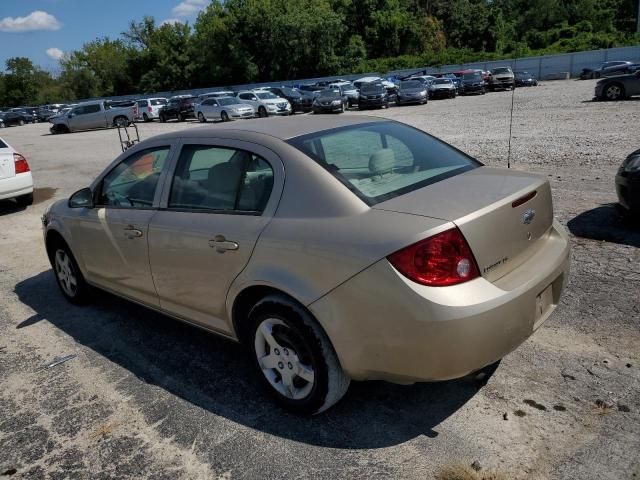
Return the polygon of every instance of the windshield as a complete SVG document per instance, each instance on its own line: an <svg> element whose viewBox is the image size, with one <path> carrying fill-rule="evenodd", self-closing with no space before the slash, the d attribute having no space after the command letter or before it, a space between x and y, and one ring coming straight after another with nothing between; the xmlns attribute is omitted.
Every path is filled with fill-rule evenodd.
<svg viewBox="0 0 640 480"><path fill-rule="evenodd" d="M282 87L281 89L284 95L291 96L289 97L296 98L300 98L301 96L301 94L297 91L287 87Z"/></svg>
<svg viewBox="0 0 640 480"><path fill-rule="evenodd" d="M302 151L326 169L369 206L423 187L477 167L481 164L445 143L421 131L400 123L387 121L368 123L337 128L291 139L288 143Z"/></svg>
<svg viewBox="0 0 640 480"><path fill-rule="evenodd" d="M450 84L452 83L450 79L437 79L433 82L436 84Z"/></svg>
<svg viewBox="0 0 640 480"><path fill-rule="evenodd" d="M384 87L379 83L366 83L361 86L361 91L365 93L370 92L380 92Z"/></svg>
<svg viewBox="0 0 640 480"><path fill-rule="evenodd" d="M149 101L152 106L165 105L167 104L167 100L163 99L153 99Z"/></svg>
<svg viewBox="0 0 640 480"><path fill-rule="evenodd" d="M421 88L423 85L421 81L417 80L411 80L409 81L405 81L401 82L399 86L400 86L401 89L408 89Z"/></svg>
<svg viewBox="0 0 640 480"><path fill-rule="evenodd" d="M318 96L320 98L338 98L341 96L340 91L341 90L335 89L328 89L320 92Z"/></svg>
<svg viewBox="0 0 640 480"><path fill-rule="evenodd" d="M254 94L261 99L277 99L278 97L274 94L270 92L258 92Z"/></svg>
<svg viewBox="0 0 640 480"><path fill-rule="evenodd" d="M217 100L220 105L230 105L241 104L243 103L237 100L239 99L228 97L221 97L217 99Z"/></svg>
<svg viewBox="0 0 640 480"><path fill-rule="evenodd" d="M343 90L354 90L357 88L350 82L344 82L346 83L341 83L340 86Z"/></svg>
<svg viewBox="0 0 640 480"><path fill-rule="evenodd" d="M463 75L463 79L468 80L479 80L481 79L481 75L480 74L476 72L477 73L468 73Z"/></svg>
<svg viewBox="0 0 640 480"><path fill-rule="evenodd" d="M510 73L510 69L506 67L502 67L504 68L497 68L493 70L493 74L499 74Z"/></svg>

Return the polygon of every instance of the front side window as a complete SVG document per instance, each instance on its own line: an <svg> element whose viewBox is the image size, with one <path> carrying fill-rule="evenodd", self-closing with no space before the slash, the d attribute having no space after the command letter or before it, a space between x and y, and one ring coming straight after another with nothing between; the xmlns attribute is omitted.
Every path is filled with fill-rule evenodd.
<svg viewBox="0 0 640 480"><path fill-rule="evenodd" d="M96 104L92 105L89 105L84 107L84 114L96 113L100 111L100 106Z"/></svg>
<svg viewBox="0 0 640 480"><path fill-rule="evenodd" d="M104 177L100 190L98 205L120 208L147 208L152 206L158 181L166 160L170 147L164 146L143 150L136 153L124 160L119 164Z"/></svg>
<svg viewBox="0 0 640 480"><path fill-rule="evenodd" d="M229 148L206 145L185 145L182 149L172 184L169 201L169 209L215 211L221 212L230 211L258 213L263 211L269 198L273 183L273 170L268 162L250 152Z"/></svg>
<svg viewBox="0 0 640 480"><path fill-rule="evenodd" d="M480 166L481 164L447 144L417 129L395 122L374 122L324 131L299 137L289 140L290 144L302 151L326 169L368 205L373 205Z"/></svg>

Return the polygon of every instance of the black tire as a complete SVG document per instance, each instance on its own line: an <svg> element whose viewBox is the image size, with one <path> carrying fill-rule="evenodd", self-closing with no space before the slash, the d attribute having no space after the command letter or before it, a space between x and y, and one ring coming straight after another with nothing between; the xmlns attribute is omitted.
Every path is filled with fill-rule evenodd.
<svg viewBox="0 0 640 480"><path fill-rule="evenodd" d="M229 121L229 117L226 111L222 111L221 114L221 118L222 122L227 122Z"/></svg>
<svg viewBox="0 0 640 480"><path fill-rule="evenodd" d="M605 85L602 91L602 96L603 100L612 101L616 101L624 99L626 95L624 87L622 84L616 82L612 82Z"/></svg>
<svg viewBox="0 0 640 480"><path fill-rule="evenodd" d="M183 122L185 120L184 116L180 113L178 113L177 116L177 121L179 122Z"/></svg>
<svg viewBox="0 0 640 480"><path fill-rule="evenodd" d="M593 71L593 77L596 78L596 79L601 77L601 76L600 72L595 71L594 73Z"/></svg>
<svg viewBox="0 0 640 480"><path fill-rule="evenodd" d="M266 107L260 106L258 110L258 115L260 118L264 118L268 116L268 114L265 108Z"/></svg>
<svg viewBox="0 0 640 480"><path fill-rule="evenodd" d="M143 122L145 122L146 123L151 121L147 114L145 113L143 113Z"/></svg>
<svg viewBox="0 0 640 480"><path fill-rule="evenodd" d="M61 291L66 300L73 304L79 305L87 303L90 299L90 287L86 282L70 249L62 240L57 240L50 248L50 254L51 262L56 280ZM65 286L65 282L60 278L65 276L61 274L62 266L58 263L58 259L59 252L63 252L68 260L68 264L71 272L74 276L76 283L75 288L68 290Z"/></svg>
<svg viewBox="0 0 640 480"><path fill-rule="evenodd" d="M119 117L114 118L114 126L118 126L123 127L128 126L130 122L129 121L126 117L122 116L117 116Z"/></svg>
<svg viewBox="0 0 640 480"><path fill-rule="evenodd" d="M294 413L313 414L320 413L333 405L343 397L349 386L350 380L343 370L329 339L326 334L306 309L284 296L273 295L264 298L255 305L249 314L250 327L247 342L259 376L280 405ZM282 393L278 388L286 390L284 380L292 367L291 358L300 359L299 365L303 365L313 374L313 380L309 381L290 372L292 389L299 389L297 393L304 396L293 398ZM275 357L278 362L271 368L263 368L259 360L261 345L269 350L265 356ZM276 323L268 330L277 344L275 348L266 343L260 326Z"/></svg>
<svg viewBox="0 0 640 480"><path fill-rule="evenodd" d="M206 123L207 121L206 117L204 116L202 112L198 112L197 117L199 122L202 123Z"/></svg>
<svg viewBox="0 0 640 480"><path fill-rule="evenodd" d="M33 193L23 195L16 198L16 201L18 205L22 207L26 207L32 205L34 200Z"/></svg>

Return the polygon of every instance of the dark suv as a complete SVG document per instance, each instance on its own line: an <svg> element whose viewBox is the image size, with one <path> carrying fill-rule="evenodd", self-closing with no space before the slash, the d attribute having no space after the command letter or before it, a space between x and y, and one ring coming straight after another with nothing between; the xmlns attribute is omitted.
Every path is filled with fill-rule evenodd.
<svg viewBox="0 0 640 480"><path fill-rule="evenodd" d="M183 121L188 118L195 118L194 105L197 97L182 97L178 98L173 98L169 100L167 104L160 109L159 118L160 122L165 122L170 119L176 119L179 121Z"/></svg>
<svg viewBox="0 0 640 480"><path fill-rule="evenodd" d="M365 83L360 86L359 99L358 105L359 109L375 107L382 108L388 108L390 100L389 93L383 84L379 82L371 82L369 83Z"/></svg>

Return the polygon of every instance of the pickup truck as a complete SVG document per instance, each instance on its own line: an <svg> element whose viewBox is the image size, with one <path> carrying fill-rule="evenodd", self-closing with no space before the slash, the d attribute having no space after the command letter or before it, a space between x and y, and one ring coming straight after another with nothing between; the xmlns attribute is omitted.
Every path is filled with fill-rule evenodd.
<svg viewBox="0 0 640 480"><path fill-rule="evenodd" d="M52 134L73 132L83 130L114 127L119 125L124 126L132 123L135 117L135 107L131 106L123 107L118 107L112 106L106 101L89 102L81 103L74 107L66 114L54 117L49 120L52 125L50 129Z"/></svg>

